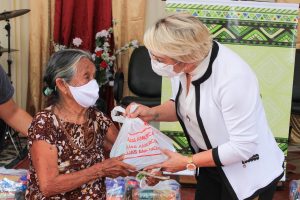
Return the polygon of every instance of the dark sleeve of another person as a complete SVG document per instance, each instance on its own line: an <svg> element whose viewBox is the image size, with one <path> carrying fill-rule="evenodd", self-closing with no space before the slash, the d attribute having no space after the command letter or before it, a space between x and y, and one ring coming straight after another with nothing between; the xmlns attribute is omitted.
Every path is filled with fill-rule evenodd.
<svg viewBox="0 0 300 200"><path fill-rule="evenodd" d="M11 99L14 93L14 89L6 73L0 64L0 104L2 104L6 102Z"/></svg>

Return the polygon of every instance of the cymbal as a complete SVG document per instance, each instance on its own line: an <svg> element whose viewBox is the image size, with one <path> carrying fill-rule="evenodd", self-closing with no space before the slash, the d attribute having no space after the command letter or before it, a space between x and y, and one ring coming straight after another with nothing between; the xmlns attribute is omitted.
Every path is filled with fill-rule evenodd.
<svg viewBox="0 0 300 200"><path fill-rule="evenodd" d="M5 11L1 13L0 14L0 20L5 20L16 17L22 15L23 15L29 12L31 10L29 9L19 9L21 10Z"/></svg>
<svg viewBox="0 0 300 200"><path fill-rule="evenodd" d="M0 54L3 53L8 52L8 49L6 48L4 48L0 46ZM10 53L11 52L19 51L17 49L10 49Z"/></svg>

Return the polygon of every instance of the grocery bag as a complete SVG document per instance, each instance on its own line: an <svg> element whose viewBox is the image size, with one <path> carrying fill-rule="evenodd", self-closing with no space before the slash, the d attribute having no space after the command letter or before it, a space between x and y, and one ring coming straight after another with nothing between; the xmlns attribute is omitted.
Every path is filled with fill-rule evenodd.
<svg viewBox="0 0 300 200"><path fill-rule="evenodd" d="M111 115L113 120L118 122L123 123L118 136L114 144L110 153L110 157L116 157L124 154L124 162L134 166L139 170L151 165L163 162L167 159L167 156L162 153L161 149L167 149L175 152L175 148L173 146L173 141L168 137L162 133L157 129L153 127L139 118L128 118L117 114L120 113L125 113L125 109L117 105L112 111Z"/></svg>
<svg viewBox="0 0 300 200"><path fill-rule="evenodd" d="M105 181L106 189L106 200L144 200L180 200L180 185L177 181L173 180L168 180L159 182L156 186L148 186L145 188L139 188L140 181L134 177L129 176L127 177L119 177L114 179L106 177Z"/></svg>

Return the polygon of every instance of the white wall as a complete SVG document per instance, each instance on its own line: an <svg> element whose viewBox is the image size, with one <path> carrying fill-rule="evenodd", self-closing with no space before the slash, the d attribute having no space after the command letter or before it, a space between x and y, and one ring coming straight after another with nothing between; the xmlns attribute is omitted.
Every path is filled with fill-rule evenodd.
<svg viewBox="0 0 300 200"><path fill-rule="evenodd" d="M13 61L11 69L12 71L12 80L15 90L14 99L17 103L17 104L23 108L26 108L27 91L28 75L28 43L29 29L28 24L29 16L30 12L27 14L10 19L11 29L11 48L20 50L19 51L11 53L11 57ZM4 11L9 11L21 9L29 9L29 0L0 0L0 14ZM0 23L0 44L2 47L7 48L8 41L7 37L7 33L5 29L6 21L2 20ZM3 53L3 54L0 58L0 63L6 71L7 69L7 53Z"/></svg>

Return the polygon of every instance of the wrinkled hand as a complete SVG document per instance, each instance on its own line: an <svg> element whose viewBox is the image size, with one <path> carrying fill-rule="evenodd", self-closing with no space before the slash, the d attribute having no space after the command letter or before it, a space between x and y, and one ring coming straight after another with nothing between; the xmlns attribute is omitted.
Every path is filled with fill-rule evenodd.
<svg viewBox="0 0 300 200"><path fill-rule="evenodd" d="M154 119L155 117L155 113L148 107L141 104L138 104L138 106L131 114L130 110L133 105L137 103L131 103L131 104L127 106L125 111L125 115L130 118L134 118L138 117L142 119L144 121L148 122Z"/></svg>
<svg viewBox="0 0 300 200"><path fill-rule="evenodd" d="M161 168L162 171L172 172L172 173L184 170L186 169L186 166L188 162L188 157L184 156L180 154L166 149L162 149L161 151L167 156L168 156L168 160L167 160L164 162L146 167L145 170L148 170L156 168Z"/></svg>
<svg viewBox="0 0 300 200"><path fill-rule="evenodd" d="M121 161L124 159L124 156L119 156L117 157L108 159L103 161L104 162L99 163L100 166L99 167L100 172L98 173L105 177L115 178L119 176L128 176L131 172L136 170L136 168L134 166L127 164Z"/></svg>

